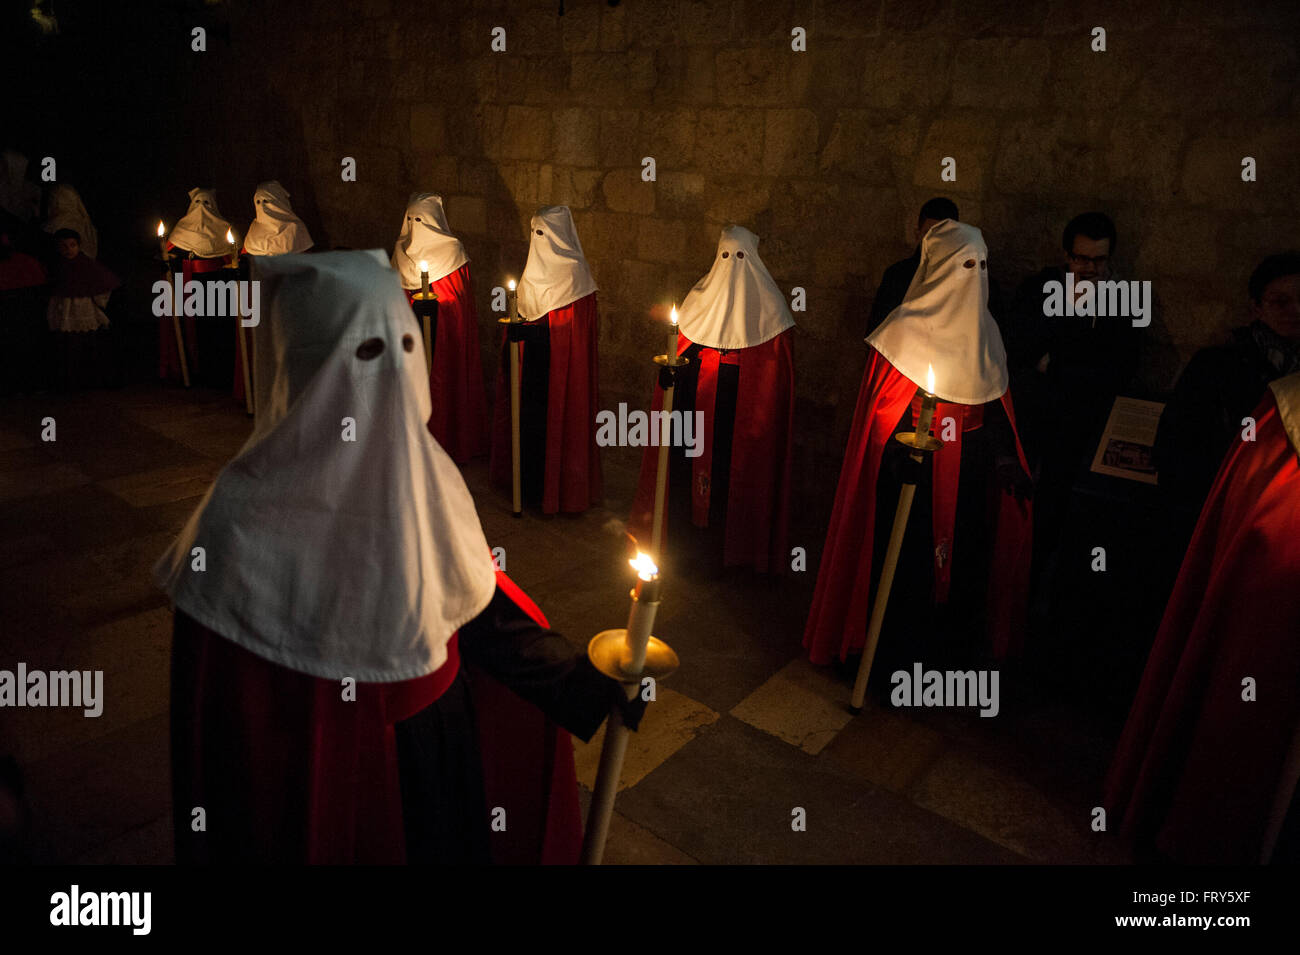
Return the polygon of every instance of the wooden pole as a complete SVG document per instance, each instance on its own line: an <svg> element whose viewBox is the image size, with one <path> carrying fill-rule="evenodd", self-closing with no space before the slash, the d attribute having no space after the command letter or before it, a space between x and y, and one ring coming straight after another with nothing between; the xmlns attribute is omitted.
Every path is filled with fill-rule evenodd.
<svg viewBox="0 0 1300 955"><path fill-rule="evenodd" d="M251 365L248 352L248 347L242 320L242 311L237 313L236 320L236 330L244 384L246 411L251 416L254 412L252 382L250 373Z"/></svg>
<svg viewBox="0 0 1300 955"><path fill-rule="evenodd" d="M855 711L862 709L866 689L881 631L884 617L916 487L916 484L904 484L901 489L894 522L871 614L866 643L852 694L851 706ZM871 546L871 542L867 541L864 546Z"/></svg>
<svg viewBox="0 0 1300 955"><path fill-rule="evenodd" d="M432 369L432 339L431 334L430 319L426 301L425 307L421 309L421 315L424 346L426 361L426 368L427 372L431 377Z"/></svg>
<svg viewBox="0 0 1300 955"><path fill-rule="evenodd" d="M651 553L656 563L663 567L661 547L663 536L663 527L666 487L671 429L671 415L674 397L675 381L671 380L668 387L664 389L662 427L659 438L660 442L657 465L652 531ZM663 432L667 431L667 439Z"/></svg>
<svg viewBox="0 0 1300 955"><path fill-rule="evenodd" d="M520 342L507 341L510 351L511 407L511 444L512 466L512 508L515 516L522 516L521 483L520 420Z"/></svg>
<svg viewBox="0 0 1300 955"><path fill-rule="evenodd" d="M180 317L177 313L177 309L173 308L173 324L184 387L189 388L190 382L184 341L181 329Z"/></svg>

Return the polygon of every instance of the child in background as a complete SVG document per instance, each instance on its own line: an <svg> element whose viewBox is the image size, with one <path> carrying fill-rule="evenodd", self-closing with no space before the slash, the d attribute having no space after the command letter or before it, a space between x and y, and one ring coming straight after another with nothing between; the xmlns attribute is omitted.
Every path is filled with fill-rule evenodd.
<svg viewBox="0 0 1300 955"><path fill-rule="evenodd" d="M105 311L110 292L122 284L111 271L81 251L79 233L71 229L59 229L54 233L59 254L51 271L51 295L46 314L50 331L56 333L56 383L62 388L94 387L104 383L104 359L107 344L101 331L110 324Z"/></svg>

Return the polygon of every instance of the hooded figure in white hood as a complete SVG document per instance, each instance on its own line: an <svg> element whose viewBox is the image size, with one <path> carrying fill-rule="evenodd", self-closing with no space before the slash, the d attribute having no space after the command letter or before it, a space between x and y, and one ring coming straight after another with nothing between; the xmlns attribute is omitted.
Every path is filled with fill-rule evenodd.
<svg viewBox="0 0 1300 955"><path fill-rule="evenodd" d="M293 211L289 201L289 194L278 181L269 181L259 185L255 191L254 199L255 217L245 236L242 252L257 256L263 256L300 253L309 250L314 244L305 224ZM251 334L236 321L235 326L236 337L244 336L244 342L238 344L234 364L233 396L238 401L245 401L244 371L238 348L251 349L247 342Z"/></svg>
<svg viewBox="0 0 1300 955"><path fill-rule="evenodd" d="M525 322L518 332L524 344L521 371L521 466L524 499L546 513L583 511L601 499L602 487L595 423L598 406L597 289L567 206L543 207L531 220L529 256L518 286L518 309ZM494 423L490 474L495 484L510 485L511 476L508 350L503 346Z"/></svg>
<svg viewBox="0 0 1300 955"><path fill-rule="evenodd" d="M244 251L249 254L262 256L298 253L308 251L314 243L306 226L290 206L289 194L278 181L269 181L258 185L254 196L255 218L244 239Z"/></svg>
<svg viewBox="0 0 1300 955"><path fill-rule="evenodd" d="M478 322L468 257L461 241L450 230L440 196L432 193L411 194L391 261L409 298L422 287L421 262L426 266L431 290L438 300L429 385L433 412L428 424L431 432L457 463L463 463L488 452L488 432Z"/></svg>
<svg viewBox="0 0 1300 955"><path fill-rule="evenodd" d="M782 572L789 564L787 543L791 478L794 397L793 318L785 298L758 255L758 236L734 224L723 229L712 268L688 294L681 307L677 352L690 360L676 372L673 412L682 411L683 441L671 450L666 513L679 534L706 539L711 561L720 553L723 566L748 565L761 572ZM658 447L647 446L630 523L635 535L648 538L651 532ZM653 410L662 408L662 376L655 392ZM685 442L685 425L692 425L692 442ZM689 532L691 524L708 532Z"/></svg>
<svg viewBox="0 0 1300 955"><path fill-rule="evenodd" d="M165 246L168 265L173 272L179 272L183 283L196 277L230 268L240 242L239 234L218 210L215 191L209 188L196 188L189 191L190 204L186 213L168 233ZM189 371L192 379L228 382L220 362L216 361L222 349L209 347L208 335L218 331L215 323L208 321L203 325L204 349L199 348L200 328L194 316L187 315L181 318ZM159 320L159 378L180 380L182 373L172 319L162 316ZM221 279L234 278L234 274L227 274ZM205 364L200 366L200 351Z"/></svg>
<svg viewBox="0 0 1300 955"><path fill-rule="evenodd" d="M214 259L223 261L239 247L239 237L230 222L222 216L217 206L215 190L207 188L196 188L189 191L190 203L188 210L167 235L167 246L188 254L187 258Z"/></svg>
<svg viewBox="0 0 1300 955"><path fill-rule="evenodd" d="M395 275L380 251L261 257L252 265L266 301L257 347L259 416L249 441L227 465L154 571L175 604L172 725L178 860L293 862L485 861L505 850L527 858L546 854L544 834L564 833L577 853L576 787L568 741L543 725L541 713L477 675L472 699L459 660L477 664L587 739L622 691L545 626L539 610L503 575L496 573L471 497L455 465L427 432L429 409L422 346ZM483 739L483 766L473 737L474 711L484 697L509 711L515 726L532 727L534 747L550 736L554 749L545 759L521 739ZM487 807L507 799L512 828L545 797L533 829L490 845ZM535 756L545 772L515 775L516 789L502 793L491 780L511 777L509 762ZM202 834L189 826L192 806L204 806L213 824Z"/></svg>
<svg viewBox="0 0 1300 955"><path fill-rule="evenodd" d="M920 262L904 300L866 340L871 348L840 478L804 642L816 664L861 651L901 483L921 483L913 505L884 624L876 670L883 672L904 661L950 658L954 663L976 652L971 621L986 622L994 655L1001 658L1016 651L1023 633L1031 545L1030 478L1015 428L1002 337L988 310L987 248L978 228L945 219L928 230L921 244ZM895 433L914 430L930 371L938 401L932 431L945 445L913 470L906 447L894 440Z"/></svg>

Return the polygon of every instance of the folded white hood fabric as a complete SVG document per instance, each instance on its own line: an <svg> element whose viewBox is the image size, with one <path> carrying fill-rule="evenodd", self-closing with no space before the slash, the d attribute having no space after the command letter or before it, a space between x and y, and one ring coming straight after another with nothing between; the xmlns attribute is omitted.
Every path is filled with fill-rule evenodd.
<svg viewBox="0 0 1300 955"><path fill-rule="evenodd" d="M425 261L428 266L430 283L436 281L456 271L469 261L462 243L451 231L448 225L441 196L431 193L417 193L410 196L401 230L391 258L392 267L398 271L404 289L417 289L421 287L420 261Z"/></svg>
<svg viewBox="0 0 1300 955"><path fill-rule="evenodd" d="M254 195L255 217L246 234L243 247L251 255L275 255L305 252L314 244L306 226L292 210L289 200L289 194L277 180L259 184Z"/></svg>
<svg viewBox="0 0 1300 955"><path fill-rule="evenodd" d="M456 466L426 430L431 408L422 345L395 273L380 250L255 258L252 275L262 283L263 318L256 330L257 422L249 441L223 470L153 574L181 611L260 657L319 678L390 682L425 676L443 664L449 637L486 607L495 589L494 568L472 498ZM196 570L194 548L204 548L205 570Z"/></svg>
<svg viewBox="0 0 1300 955"><path fill-rule="evenodd" d="M229 222L223 218L217 208L215 191L211 189L195 188L189 192L191 202L186 215L179 220L168 235L167 240L176 247L206 258L222 256L232 253L232 246L227 237L227 231L234 235L237 249L238 236Z"/></svg>
<svg viewBox="0 0 1300 955"><path fill-rule="evenodd" d="M679 311L680 332L691 341L715 349L737 349L762 344L795 324L786 300L757 253L758 237L741 226L732 225L723 229L714 263L708 274L697 283L684 300Z"/></svg>
<svg viewBox="0 0 1300 955"><path fill-rule="evenodd" d="M565 205L542 208L531 220L529 255L518 288L518 306L521 317L530 320L539 319L551 311L565 306L597 290L577 234L569 208Z"/></svg>
<svg viewBox="0 0 1300 955"><path fill-rule="evenodd" d="M979 229L953 220L943 220L928 231L921 244L921 259L902 304L892 311L867 340L906 377L924 388L928 366L934 366L935 394L943 400L964 404L981 404L1001 397L1007 388L1008 377L1005 350L999 329L988 310L987 248Z"/></svg>
<svg viewBox="0 0 1300 955"><path fill-rule="evenodd" d="M71 186L63 184L55 184L49 195L46 221L43 227L44 231L51 234L61 229L70 229L76 231L81 237L79 245L81 251L91 258L97 258L97 232L77 190Z"/></svg>

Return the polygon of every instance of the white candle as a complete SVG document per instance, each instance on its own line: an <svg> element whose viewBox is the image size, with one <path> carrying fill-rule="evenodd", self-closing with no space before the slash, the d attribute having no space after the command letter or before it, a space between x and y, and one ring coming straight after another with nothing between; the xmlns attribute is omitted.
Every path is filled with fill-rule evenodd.
<svg viewBox="0 0 1300 955"><path fill-rule="evenodd" d="M659 601L660 580L657 567L648 554L638 551L635 559L628 562L639 574L633 595L626 635L626 646L622 662L625 669L629 674L639 675L644 668L648 644Z"/></svg>
<svg viewBox="0 0 1300 955"><path fill-rule="evenodd" d="M422 296L427 300L430 296L430 288L428 270L428 265L427 261L422 260L418 263L421 274L421 288Z"/></svg>
<svg viewBox="0 0 1300 955"><path fill-rule="evenodd" d="M676 307L671 308L670 319L670 329L668 341L668 347L667 356L671 361L677 354L680 341L679 337L678 314Z"/></svg>

